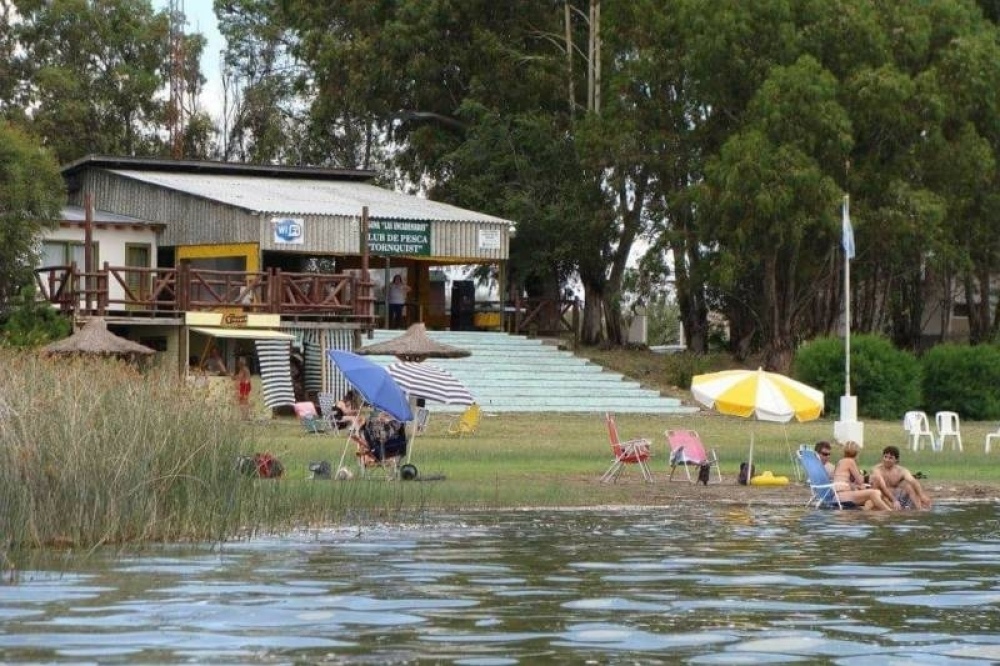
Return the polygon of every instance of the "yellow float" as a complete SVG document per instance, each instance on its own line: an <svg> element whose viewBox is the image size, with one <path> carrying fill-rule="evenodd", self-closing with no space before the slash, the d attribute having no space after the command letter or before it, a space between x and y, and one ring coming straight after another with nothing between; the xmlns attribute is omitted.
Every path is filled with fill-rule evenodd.
<svg viewBox="0 0 1000 666"><path fill-rule="evenodd" d="M760 474L751 478L750 485L759 486L785 486L790 482L787 476L776 476L770 471L765 471Z"/></svg>

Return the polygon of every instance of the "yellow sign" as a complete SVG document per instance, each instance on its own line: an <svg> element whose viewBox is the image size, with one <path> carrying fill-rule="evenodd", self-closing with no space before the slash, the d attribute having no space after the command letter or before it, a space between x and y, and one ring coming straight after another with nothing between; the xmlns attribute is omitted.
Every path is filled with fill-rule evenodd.
<svg viewBox="0 0 1000 666"><path fill-rule="evenodd" d="M248 315L244 313L224 313L222 319L221 325L224 327L235 328L244 328L248 326Z"/></svg>
<svg viewBox="0 0 1000 666"><path fill-rule="evenodd" d="M204 326L238 328L278 328L281 324L280 314L249 314L237 311L219 312L193 311L185 313L185 323L189 326Z"/></svg>

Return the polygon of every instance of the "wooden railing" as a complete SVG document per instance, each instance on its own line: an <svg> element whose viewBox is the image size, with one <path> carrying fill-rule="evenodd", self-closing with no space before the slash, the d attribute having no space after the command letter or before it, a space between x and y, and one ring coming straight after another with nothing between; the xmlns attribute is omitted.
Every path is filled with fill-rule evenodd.
<svg viewBox="0 0 1000 666"><path fill-rule="evenodd" d="M146 268L111 266L106 263L100 270L87 274L74 264L36 268L35 279L40 299L51 303L64 311L78 314L103 316L116 313L138 316L161 316L178 315L183 312L238 308L246 312L277 314L302 318L348 320L370 322L374 320L372 284L349 274L293 273L275 269L260 272L226 271L195 269L183 263L175 268Z"/></svg>
<svg viewBox="0 0 1000 666"><path fill-rule="evenodd" d="M513 332L519 334L546 335L559 336L569 332L576 341L580 328L580 303L577 299L568 300L535 298L520 300L513 302Z"/></svg>

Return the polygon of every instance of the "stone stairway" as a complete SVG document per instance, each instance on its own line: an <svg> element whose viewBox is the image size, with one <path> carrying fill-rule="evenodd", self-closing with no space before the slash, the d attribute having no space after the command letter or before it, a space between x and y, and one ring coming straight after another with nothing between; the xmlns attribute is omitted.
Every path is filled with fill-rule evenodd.
<svg viewBox="0 0 1000 666"><path fill-rule="evenodd" d="M697 412L699 408L683 405L678 399L661 396L658 391L644 388L637 382L603 368L543 340L494 332L428 331L428 336L435 341L471 351L471 356L457 359L430 359L426 361L447 370L468 387L484 410L495 412L572 412L595 413L606 411L621 413L682 414ZM361 342L363 346L383 342L399 335L401 331L380 329ZM434 404L435 412L460 412L464 407ZM379 365L387 365L398 360L391 356L368 356Z"/></svg>

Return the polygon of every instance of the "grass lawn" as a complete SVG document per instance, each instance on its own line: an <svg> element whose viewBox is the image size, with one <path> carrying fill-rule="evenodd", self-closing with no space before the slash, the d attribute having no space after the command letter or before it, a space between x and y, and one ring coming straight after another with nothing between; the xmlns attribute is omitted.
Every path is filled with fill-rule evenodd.
<svg viewBox="0 0 1000 666"><path fill-rule="evenodd" d="M410 461L418 466L423 482L389 482L379 470L347 481L309 481L308 462L328 459L336 470L347 441L344 434L309 434L293 419L278 419L257 429L257 445L276 454L287 467L282 487L293 492L294 501L315 504L316 517L330 517L324 507L356 508L384 506L388 510L439 508L496 508L530 506L567 506L664 503L678 498L733 500L767 498L802 503L809 493L798 483L785 488L744 488L735 484L739 463L747 459L753 437L755 469L796 478L791 456L799 444L832 438L833 423L829 420L781 425L708 414L681 416L620 414L617 418L621 438L646 437L654 442L653 484L644 484L637 470L627 470L618 483L604 484L598 480L612 459L602 414L490 414L486 411L479 432L461 439L445 434L452 414L433 414L427 432L415 440ZM901 422L865 422L865 445L858 463L866 470L879 461L882 447L891 443L902 449L902 464L927 476L925 484L935 498L964 496L972 488L979 497L997 495L993 486L1000 486L1000 469L995 462L1000 450L988 455L983 452L984 436L996 427L991 423L962 423L965 452L907 451ZM708 448L715 448L721 462L724 483L706 488L689 484L680 469L668 483L669 459L664 433L667 428L696 429ZM343 461L357 476L358 469L351 445Z"/></svg>

